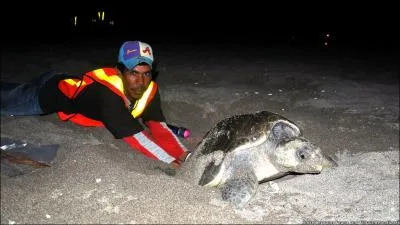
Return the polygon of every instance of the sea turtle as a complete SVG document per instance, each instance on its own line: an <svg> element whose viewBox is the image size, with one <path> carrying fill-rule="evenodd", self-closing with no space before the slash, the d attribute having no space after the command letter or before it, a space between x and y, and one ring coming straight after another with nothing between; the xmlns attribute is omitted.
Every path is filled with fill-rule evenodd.
<svg viewBox="0 0 400 225"><path fill-rule="evenodd" d="M318 147L302 136L301 130L295 123L280 115L266 111L251 114L236 115L222 120L209 130L176 174L194 183L203 186L220 188L222 195L222 199L240 208L246 205L255 194L260 183L278 178L291 173L319 173L325 168L334 166L335 162L329 157L324 155Z"/></svg>

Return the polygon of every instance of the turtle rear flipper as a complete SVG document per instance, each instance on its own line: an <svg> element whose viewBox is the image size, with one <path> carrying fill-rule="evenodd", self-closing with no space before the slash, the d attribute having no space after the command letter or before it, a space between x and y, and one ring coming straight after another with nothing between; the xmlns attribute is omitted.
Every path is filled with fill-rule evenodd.
<svg viewBox="0 0 400 225"><path fill-rule="evenodd" d="M226 181L220 188L223 200L228 202L232 204L238 208L244 207L251 199L256 193L258 188L258 181L255 174L250 172L243 176L239 177L235 177L231 179Z"/></svg>

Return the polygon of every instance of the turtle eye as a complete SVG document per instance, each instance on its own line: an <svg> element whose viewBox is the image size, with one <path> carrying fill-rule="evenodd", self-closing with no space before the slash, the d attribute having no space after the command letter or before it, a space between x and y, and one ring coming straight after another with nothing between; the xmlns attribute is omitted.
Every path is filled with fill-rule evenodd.
<svg viewBox="0 0 400 225"><path fill-rule="evenodd" d="M309 158L309 154L306 148L302 148L300 149L296 152L297 156L300 160L304 160Z"/></svg>

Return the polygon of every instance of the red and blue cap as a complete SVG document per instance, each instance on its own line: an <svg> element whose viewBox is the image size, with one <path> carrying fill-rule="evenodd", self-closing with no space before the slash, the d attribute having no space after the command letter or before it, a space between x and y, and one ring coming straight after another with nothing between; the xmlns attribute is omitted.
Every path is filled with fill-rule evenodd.
<svg viewBox="0 0 400 225"><path fill-rule="evenodd" d="M120 49L119 52L118 62L123 63L128 69L132 69L138 65L138 64L143 62L147 64L151 67L154 60L153 53L153 51L150 45L146 43L139 41L128 41L124 43L123 44Z"/></svg>

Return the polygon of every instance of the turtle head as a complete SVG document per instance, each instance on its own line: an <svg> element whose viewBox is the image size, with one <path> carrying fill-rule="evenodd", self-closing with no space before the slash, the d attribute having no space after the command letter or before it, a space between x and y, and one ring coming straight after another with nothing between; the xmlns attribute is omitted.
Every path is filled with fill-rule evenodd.
<svg viewBox="0 0 400 225"><path fill-rule="evenodd" d="M285 121L280 121L273 126L271 130L270 139L274 142L276 147L269 153L271 161L278 170L282 172L311 173L320 173L323 169L335 166L336 164L331 158L324 155L319 147L310 142L309 140L301 136L299 128L292 123Z"/></svg>
<svg viewBox="0 0 400 225"><path fill-rule="evenodd" d="M320 173L323 169L335 166L335 162L331 158L324 155L319 147L316 146L306 139L301 137L293 138L281 141L277 146L275 150L274 159L275 166L282 170L289 172L304 173Z"/></svg>

